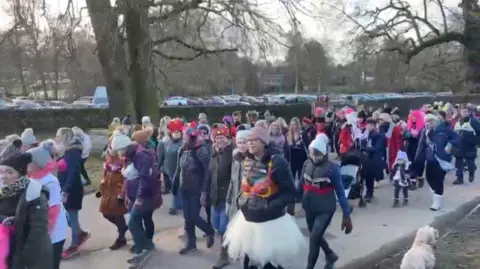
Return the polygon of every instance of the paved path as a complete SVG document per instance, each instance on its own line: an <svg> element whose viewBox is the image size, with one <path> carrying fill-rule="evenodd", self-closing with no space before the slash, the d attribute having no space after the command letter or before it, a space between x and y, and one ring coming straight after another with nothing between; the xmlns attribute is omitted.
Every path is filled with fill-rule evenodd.
<svg viewBox="0 0 480 269"><path fill-rule="evenodd" d="M463 204L476 198L480 192L480 183L476 182L459 186L452 186L453 176L449 174L446 184L444 206L440 212L433 212L428 209L430 202L430 192L428 186L410 193L410 203L409 207L392 208L393 188L387 181L383 181L375 192L376 199L364 209L356 207L352 217L354 226L353 234L347 235L343 234L340 230L341 211L337 212L328 231L326 236L332 247L340 256L339 266L370 254L378 250L384 245L403 237L421 226L432 222L438 216L455 210ZM184 242L176 237L182 230L183 221L181 216L169 216L167 212L172 198L168 194L164 199L164 206L155 212L154 219L158 230L154 240L158 250L146 267L148 269L160 269L182 268L209 269L215 261L219 247L219 242L210 250L205 247L203 238L198 241L199 252L182 257L177 254ZM98 199L91 195L84 199L84 208L81 212L81 220L83 228L92 232L92 237L86 244L80 256L74 259L63 262L62 268L74 269L97 268L128 268L125 262L130 256L127 249L114 252L107 249L115 238L115 230L98 212ZM293 268L305 268L306 251L303 256L299 257L298 265ZM300 216L296 218L300 227L306 232L306 226L305 219ZM228 268L241 268L240 264L236 263ZM323 268L323 261L319 260L317 268ZM297 212L302 212L297 204Z"/></svg>

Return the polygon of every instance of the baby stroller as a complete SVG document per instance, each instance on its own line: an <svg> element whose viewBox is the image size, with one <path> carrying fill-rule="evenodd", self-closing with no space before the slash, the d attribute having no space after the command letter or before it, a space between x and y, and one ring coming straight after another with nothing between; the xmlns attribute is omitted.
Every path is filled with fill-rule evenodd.
<svg viewBox="0 0 480 269"><path fill-rule="evenodd" d="M345 196L350 200L354 200L359 199L359 207L366 207L366 202L364 198L365 186L365 182L363 174L366 163L368 161L364 154L359 150L354 147L342 156L340 167L340 172L344 187L345 191Z"/></svg>

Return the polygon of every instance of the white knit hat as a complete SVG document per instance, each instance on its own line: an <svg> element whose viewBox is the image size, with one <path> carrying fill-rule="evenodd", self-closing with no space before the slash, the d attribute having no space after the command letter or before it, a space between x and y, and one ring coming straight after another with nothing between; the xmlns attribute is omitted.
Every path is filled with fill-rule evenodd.
<svg viewBox="0 0 480 269"><path fill-rule="evenodd" d="M429 113L428 112L425 116L425 122L433 120L437 120L438 119L436 115Z"/></svg>
<svg viewBox="0 0 480 269"><path fill-rule="evenodd" d="M113 137L111 144L111 146L112 150L117 151L125 148L132 144L132 140L127 136L122 134L121 135L117 135Z"/></svg>
<svg viewBox="0 0 480 269"><path fill-rule="evenodd" d="M386 122L390 122L392 121L391 116L387 113L381 113L379 117L379 119L380 119Z"/></svg>
<svg viewBox="0 0 480 269"><path fill-rule="evenodd" d="M237 142L242 142L247 141L249 133L249 130L241 130L236 132L235 138Z"/></svg>
<svg viewBox="0 0 480 269"><path fill-rule="evenodd" d="M42 169L46 167L52 160L50 153L45 149L41 147L37 147L27 150L27 152L31 154L32 158L32 162L40 168Z"/></svg>
<svg viewBox="0 0 480 269"><path fill-rule="evenodd" d="M142 116L142 122L141 120L142 124L151 124L151 120L149 116L144 116L143 118Z"/></svg>
<svg viewBox="0 0 480 269"><path fill-rule="evenodd" d="M28 128L24 130L24 131L21 135L21 139L23 144L26 145L33 145L37 143L37 140L35 136L34 135L33 129L29 128Z"/></svg>
<svg viewBox="0 0 480 269"><path fill-rule="evenodd" d="M323 154L327 154L328 137L324 134L322 133L318 135L317 136L311 143L310 142L309 148L313 148L317 150Z"/></svg>

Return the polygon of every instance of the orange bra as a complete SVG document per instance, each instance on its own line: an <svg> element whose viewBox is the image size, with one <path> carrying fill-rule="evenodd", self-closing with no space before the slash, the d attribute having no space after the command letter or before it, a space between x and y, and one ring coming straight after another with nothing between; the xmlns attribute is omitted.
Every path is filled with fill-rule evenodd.
<svg viewBox="0 0 480 269"><path fill-rule="evenodd" d="M263 198L267 198L274 194L278 192L278 187L273 181L271 178L271 161L268 166L268 170L267 172L266 179L263 181L250 185L246 177L242 180L241 187L242 192L247 195L252 195L257 196Z"/></svg>

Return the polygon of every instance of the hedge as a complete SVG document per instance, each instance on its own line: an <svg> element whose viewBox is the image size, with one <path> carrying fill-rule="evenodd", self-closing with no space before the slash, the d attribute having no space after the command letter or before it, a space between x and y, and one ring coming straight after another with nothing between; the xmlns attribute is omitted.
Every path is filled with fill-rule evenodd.
<svg viewBox="0 0 480 269"><path fill-rule="evenodd" d="M106 128L111 122L112 118L109 114L108 109L47 109L43 110L0 110L0 133L4 134L17 133L22 131L26 128L32 128L37 132L51 132L61 127L67 127L78 126L83 129L102 128ZM241 111L244 116L248 110L256 110L262 116L267 109L274 115L278 117L283 117L287 120L295 116L299 117L308 116L311 111L311 104L289 104L287 105L263 105L241 106L222 106L200 107L161 107L159 110L161 116L169 115L171 117L183 116L188 120L192 120L197 119L199 113L203 112L206 113L210 122L219 122L226 115L230 115L235 111Z"/></svg>
<svg viewBox="0 0 480 269"><path fill-rule="evenodd" d="M44 110L0 110L0 133L4 134L17 133L22 131L26 128L32 128L37 132L51 132L61 127L65 127L78 126L85 129L98 128L106 128L112 119L107 109L78 109L74 110L52 109ZM196 119L200 112L205 112L211 122L217 122L221 120L224 115L230 114L234 111L242 111L243 115L250 110L257 110L261 115L267 110L277 117L283 117L287 120L294 116L301 117L309 115L312 107L308 104L289 104L287 105L263 105L241 106L222 106L200 107L161 107L159 110L161 116L168 115L172 117L182 116L190 120ZM427 103L432 103L438 101L457 103L480 103L480 95L457 95L459 96L431 97L423 97L370 101L359 102L366 106L381 107L384 103L388 103L392 107L398 107L405 117L411 109L416 109Z"/></svg>

